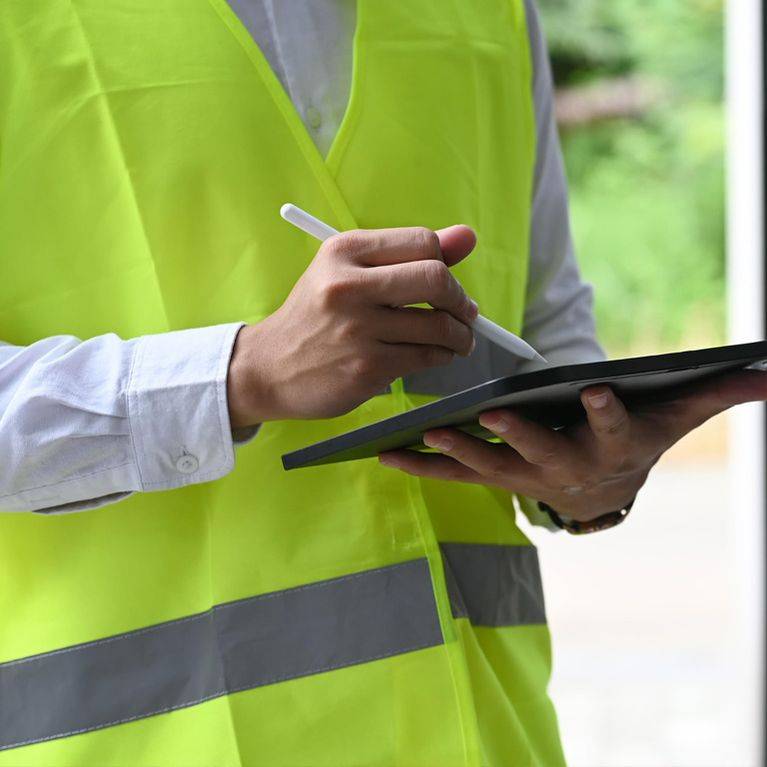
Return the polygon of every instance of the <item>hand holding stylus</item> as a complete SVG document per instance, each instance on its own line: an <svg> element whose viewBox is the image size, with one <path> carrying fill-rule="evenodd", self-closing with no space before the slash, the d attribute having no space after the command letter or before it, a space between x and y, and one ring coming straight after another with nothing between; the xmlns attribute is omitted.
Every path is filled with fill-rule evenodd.
<svg viewBox="0 0 767 767"><path fill-rule="evenodd" d="M471 323L474 330L502 348L524 359L534 360L546 366L547 361L531 346L518 336L503 328L482 315L478 314ZM281 207L280 214L284 219L317 239L324 241L340 232L298 207L290 203L286 203Z"/></svg>
<svg viewBox="0 0 767 767"><path fill-rule="evenodd" d="M341 415L381 392L397 378L425 368L447 364L457 355L467 356L475 346L471 325L477 317L477 308L450 272L449 268L470 254L475 244L475 233L467 226L454 226L434 232L421 227L344 232L325 241L280 308L257 324L245 326L238 334L229 368L228 397L232 427L242 427L270 420L323 418ZM430 309L411 305L429 303Z"/></svg>

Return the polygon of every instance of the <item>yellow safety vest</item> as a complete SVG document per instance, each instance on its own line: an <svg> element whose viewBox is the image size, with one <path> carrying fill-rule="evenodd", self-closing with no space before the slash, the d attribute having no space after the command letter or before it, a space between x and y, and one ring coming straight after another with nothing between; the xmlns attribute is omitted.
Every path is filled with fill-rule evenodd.
<svg viewBox="0 0 767 767"><path fill-rule="evenodd" d="M168 492L145 492L100 510L66 515L0 514L0 765L266 765L392 765L562 765L555 714L546 693L551 658L535 550L516 526L512 498L501 490L414 478L366 460L284 473L281 454L427 401L446 390L504 372L490 347L468 369L465 361L401 381L344 417L327 420L265 423L254 442L238 450L236 470L223 479ZM477 229L479 246L454 272L488 317L518 331L523 316L535 147L530 58L523 0L358 2L351 101L329 155L323 160L263 55L224 0L3 0L0 8L0 338L19 345L62 332L85 338L112 331L126 337L240 320L257 322L278 308L314 256L317 244L278 218L279 205L291 200L340 229L465 223Z"/></svg>

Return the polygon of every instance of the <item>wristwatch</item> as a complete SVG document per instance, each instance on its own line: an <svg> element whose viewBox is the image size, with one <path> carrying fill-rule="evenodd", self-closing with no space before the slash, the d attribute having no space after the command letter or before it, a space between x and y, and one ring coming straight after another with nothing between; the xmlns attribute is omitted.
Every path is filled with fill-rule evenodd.
<svg viewBox="0 0 767 767"><path fill-rule="evenodd" d="M555 525L571 534L579 535L602 531L616 526L623 522L628 515L636 499L636 495L626 506L619 510L606 513L591 520L582 522L562 515L546 504L538 500L538 508L547 514Z"/></svg>

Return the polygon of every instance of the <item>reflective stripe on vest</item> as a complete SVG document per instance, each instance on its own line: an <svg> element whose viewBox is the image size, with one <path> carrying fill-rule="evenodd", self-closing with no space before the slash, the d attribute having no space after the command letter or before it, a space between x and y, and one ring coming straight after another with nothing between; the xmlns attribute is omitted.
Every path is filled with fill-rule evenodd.
<svg viewBox="0 0 767 767"><path fill-rule="evenodd" d="M457 618L468 617L472 625L493 627L545 623L544 601L537 552L534 547L452 543L442 543L441 547L446 563L446 573L453 614Z"/></svg>
<svg viewBox="0 0 767 767"><path fill-rule="evenodd" d="M0 750L68 736L195 705L220 696L431 647L443 643L426 559L415 560L216 606L203 613L68 648L0 664ZM546 621L536 551L532 547L441 544L448 567L451 603L455 617L468 617L474 625L509 626Z"/></svg>

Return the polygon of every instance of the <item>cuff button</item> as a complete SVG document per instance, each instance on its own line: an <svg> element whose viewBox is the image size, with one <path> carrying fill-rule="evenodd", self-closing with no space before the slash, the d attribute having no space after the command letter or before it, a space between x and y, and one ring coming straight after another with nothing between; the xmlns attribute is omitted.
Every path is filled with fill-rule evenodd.
<svg viewBox="0 0 767 767"><path fill-rule="evenodd" d="M177 459L175 465L178 471L184 474L191 474L197 471L199 467L199 461L194 455L188 454L184 454Z"/></svg>

